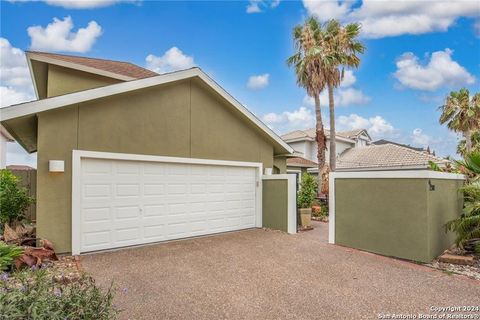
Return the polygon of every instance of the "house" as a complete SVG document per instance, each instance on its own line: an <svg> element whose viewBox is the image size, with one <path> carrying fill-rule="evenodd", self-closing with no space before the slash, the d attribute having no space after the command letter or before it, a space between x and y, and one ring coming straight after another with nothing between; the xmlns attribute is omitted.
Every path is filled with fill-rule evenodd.
<svg viewBox="0 0 480 320"><path fill-rule="evenodd" d="M294 150L303 155L300 157L287 158L287 171L290 173L300 173L308 170L317 172L317 153L318 149L316 139L316 132L314 128L310 129L304 130L296 130L282 136L282 139L290 145ZM337 156L346 150L352 148L359 148L368 146L372 140L366 129L362 129L357 130L337 132L335 140L336 142L336 150ZM324 130L327 140L327 149L325 153L326 162L328 165L329 159L329 151L328 149L331 137L329 130Z"/></svg>
<svg viewBox="0 0 480 320"><path fill-rule="evenodd" d="M27 58L38 100L1 109L1 122L5 127L28 152L38 152L37 169L37 236L52 240L58 252L81 253L262 226L262 170L286 173L286 157L292 154L293 149L198 67L160 75L129 63L115 61L28 51Z"/></svg>
<svg viewBox="0 0 480 320"><path fill-rule="evenodd" d="M450 161L434 156L428 149L418 148L386 140L380 140L373 142L368 133L364 128L359 130L336 132L336 148L337 156L336 171L361 171L384 170L425 170L430 168L429 161L433 162L442 167L446 166ZM308 172L316 175L318 173L317 156L317 144L315 140L315 129L310 129L306 130L297 130L283 135L282 138L296 151L304 155L301 157L287 158L287 172L299 174L303 172ZM329 153L328 149L330 138L330 131L324 130L327 137L326 164L329 160Z"/></svg>
<svg viewBox="0 0 480 320"><path fill-rule="evenodd" d="M0 169L4 169L6 166L7 141L8 142L12 142L15 140L14 139L8 131L1 125L0 126Z"/></svg>

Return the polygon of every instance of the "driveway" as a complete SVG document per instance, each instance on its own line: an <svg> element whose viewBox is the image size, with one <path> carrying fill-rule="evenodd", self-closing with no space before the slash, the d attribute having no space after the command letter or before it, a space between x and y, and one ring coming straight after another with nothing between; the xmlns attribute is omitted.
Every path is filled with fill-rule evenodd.
<svg viewBox="0 0 480 320"><path fill-rule="evenodd" d="M207 237L82 256L81 262L86 271L93 275L99 284L107 287L113 279L117 288L116 303L123 310L121 319L376 319L379 313L428 314L431 306L441 307L471 305L480 305L480 282L459 276L454 276L419 265L327 244L328 225L316 222L313 231L292 235L276 231L249 230Z"/></svg>

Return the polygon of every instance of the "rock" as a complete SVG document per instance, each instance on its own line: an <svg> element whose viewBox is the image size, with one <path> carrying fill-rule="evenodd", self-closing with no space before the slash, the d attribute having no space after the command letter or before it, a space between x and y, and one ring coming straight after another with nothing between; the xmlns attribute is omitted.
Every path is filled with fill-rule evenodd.
<svg viewBox="0 0 480 320"><path fill-rule="evenodd" d="M439 259L440 262L453 264L466 265L473 265L474 263L474 258L471 256L464 256L451 254L445 253L440 256Z"/></svg>

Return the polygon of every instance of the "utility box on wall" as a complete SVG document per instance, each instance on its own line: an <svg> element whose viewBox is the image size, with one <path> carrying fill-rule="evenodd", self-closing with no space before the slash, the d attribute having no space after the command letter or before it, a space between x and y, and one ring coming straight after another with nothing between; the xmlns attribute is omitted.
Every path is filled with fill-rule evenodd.
<svg viewBox="0 0 480 320"><path fill-rule="evenodd" d="M330 174L330 227L329 242L376 253L416 261L429 262L454 243L455 234L445 232L445 223L459 216L463 205L463 197L459 190L463 183L464 179L463 175L420 170L416 171L381 171L359 172L336 172Z"/></svg>

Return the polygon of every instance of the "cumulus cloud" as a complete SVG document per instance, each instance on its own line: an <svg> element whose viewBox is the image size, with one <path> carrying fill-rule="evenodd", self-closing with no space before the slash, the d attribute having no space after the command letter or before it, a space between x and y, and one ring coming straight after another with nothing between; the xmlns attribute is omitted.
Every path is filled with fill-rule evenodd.
<svg viewBox="0 0 480 320"><path fill-rule="evenodd" d="M433 32L447 31L455 22L460 17L479 17L478 4L476 1L455 1L447 2L438 0L416 1L391 1L363 0L359 5L354 1L310 1L304 0L303 3L308 12L313 15L324 21L334 18L339 19L343 22L349 22L356 21L362 24L362 33L365 37L372 38L378 38L403 35L406 34L423 34Z"/></svg>
<svg viewBox="0 0 480 320"><path fill-rule="evenodd" d="M315 124L315 116L311 108L301 107L297 109L292 111L285 111L281 113L267 113L262 117L262 121L268 125L272 129L281 134L294 130L312 128Z"/></svg>
<svg viewBox="0 0 480 320"><path fill-rule="evenodd" d="M426 148L427 147L433 142L432 137L424 133L423 134L423 130L419 128L415 128L412 132L411 139L413 144L416 145Z"/></svg>
<svg viewBox="0 0 480 320"><path fill-rule="evenodd" d="M250 0L246 8L246 12L249 13L259 13L263 11L263 9L268 8L276 8L280 4L280 0Z"/></svg>
<svg viewBox="0 0 480 320"><path fill-rule="evenodd" d="M160 73L164 73L191 68L195 66L194 58L185 54L179 49L177 47L173 47L168 50L160 57L151 54L146 57L146 64L147 68L155 72Z"/></svg>
<svg viewBox="0 0 480 320"><path fill-rule="evenodd" d="M393 125L382 117L378 115L373 117L367 118L362 117L357 114L351 114L347 116L342 116L338 117L337 122L337 131L349 130L362 129L367 129L370 135L375 139L386 138L394 136L397 132Z"/></svg>
<svg viewBox="0 0 480 320"><path fill-rule="evenodd" d="M262 89L269 85L269 75L267 72L266 74L256 75L254 75L250 76L247 82L247 87L250 89L254 89L254 90L258 89Z"/></svg>
<svg viewBox="0 0 480 320"><path fill-rule="evenodd" d="M468 84L473 84L476 78L457 62L452 59L453 51L447 48L443 51L434 52L427 63L421 63L419 58L410 52L405 53L400 56L396 63L397 70L394 74L395 78L404 86L409 88L421 90L435 90L441 87L456 87Z"/></svg>
<svg viewBox="0 0 480 320"><path fill-rule="evenodd" d="M31 39L31 43L30 48L34 50L58 51L73 52L79 52L83 53L89 51L98 38L102 33L102 28L94 21L90 21L86 28L79 28L76 33L72 31L74 26L70 15L62 20L54 17L53 22L44 27L40 26L32 26L27 29L28 34Z"/></svg>
<svg viewBox="0 0 480 320"><path fill-rule="evenodd" d="M8 40L4 38L0 38L0 103L1 103L0 107L4 107L33 99L33 88L24 52L18 48L13 47Z"/></svg>

